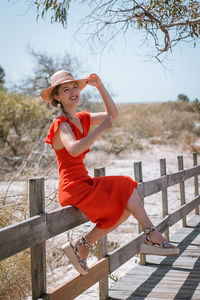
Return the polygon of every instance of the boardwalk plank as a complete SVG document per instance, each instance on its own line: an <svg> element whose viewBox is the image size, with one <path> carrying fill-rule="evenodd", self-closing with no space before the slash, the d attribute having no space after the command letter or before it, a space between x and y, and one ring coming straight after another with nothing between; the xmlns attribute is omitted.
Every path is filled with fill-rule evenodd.
<svg viewBox="0 0 200 300"><path fill-rule="evenodd" d="M200 300L200 222L200 215L195 215L189 220L187 222L188 227L182 228L169 239L179 243L180 253L179 257L171 257L147 256L147 266L137 266L127 271L127 274L111 287L110 292L111 299L116 300L154 300L169 300L173 299L180 300Z"/></svg>

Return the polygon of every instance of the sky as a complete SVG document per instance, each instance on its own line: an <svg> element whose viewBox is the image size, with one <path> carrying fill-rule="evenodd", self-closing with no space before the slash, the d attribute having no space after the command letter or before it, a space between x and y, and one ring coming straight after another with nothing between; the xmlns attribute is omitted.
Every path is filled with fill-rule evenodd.
<svg viewBox="0 0 200 300"><path fill-rule="evenodd" d="M105 85L114 95L114 100L118 103L131 103L176 101L179 93L186 94L192 101L196 98L200 99L200 91L199 87L200 77L200 45L193 47L185 42L173 49L172 53L168 53L168 60L165 64L165 69L161 64L148 60L147 54L152 50L146 45L141 46L142 35L135 31L129 32L124 38L118 37L112 45L112 47L108 45L103 52L99 53L98 48L92 47L87 41L84 36L77 36L77 31L79 19L87 10L86 6L73 7L70 11L68 25L67 29L64 29L61 24L51 24L48 18L44 20L40 18L36 22L36 10L33 6L28 10L27 1L23 0L1 0L1 7L0 30L0 64L3 68L6 74L6 84L8 87L24 78L31 73L34 63L31 57L27 52L28 45L38 52L45 52L51 55L62 55L66 52L73 56L77 57L83 66L85 72L79 75L84 76L90 73L97 73Z"/></svg>

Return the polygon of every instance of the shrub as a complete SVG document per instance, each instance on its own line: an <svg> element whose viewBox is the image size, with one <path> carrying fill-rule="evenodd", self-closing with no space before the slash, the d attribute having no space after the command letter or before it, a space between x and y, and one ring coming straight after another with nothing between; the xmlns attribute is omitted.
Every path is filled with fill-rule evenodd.
<svg viewBox="0 0 200 300"><path fill-rule="evenodd" d="M5 91L1 91L0 94L0 141L1 157L4 162L4 166L9 166L16 170L17 165L21 164L35 144L42 136L46 130L52 116L51 111L49 111L43 102L37 98L30 97L26 97L22 94L9 94ZM39 154L40 149L37 149Z"/></svg>
<svg viewBox="0 0 200 300"><path fill-rule="evenodd" d="M177 97L177 100L183 102L187 102L187 104L190 100L187 95L183 94L179 94Z"/></svg>

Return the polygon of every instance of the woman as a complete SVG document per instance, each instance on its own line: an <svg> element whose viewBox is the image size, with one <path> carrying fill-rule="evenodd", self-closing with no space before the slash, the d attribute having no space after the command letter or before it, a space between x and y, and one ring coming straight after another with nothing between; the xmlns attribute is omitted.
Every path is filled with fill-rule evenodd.
<svg viewBox="0 0 200 300"><path fill-rule="evenodd" d="M108 176L93 178L89 177L83 161L85 154L89 152L89 147L106 131L112 129L112 120L118 116L118 110L112 99L99 77L95 74L90 74L88 78L75 80L69 71L61 70L52 75L51 86L40 93L43 100L50 103L54 106L60 106L62 114L54 120L50 127L48 135L45 141L51 144L55 152L57 160L59 172L59 183L58 196L61 206L71 205L80 209L96 225L88 234L72 243L68 243L63 246L63 249L74 266L80 274L85 274L89 271L86 261L89 251L90 246L117 227L123 222L132 214L138 221L144 230L145 234L144 242L141 246L141 252L146 254L169 255L176 255L180 252L175 246L166 242L158 230L153 225L146 213L140 198L137 192L137 182L126 176ZM97 88L103 100L105 107L105 112L91 113L84 111L77 113L76 111L80 96L80 92L87 84ZM97 126L92 132L89 132L90 126Z"/></svg>

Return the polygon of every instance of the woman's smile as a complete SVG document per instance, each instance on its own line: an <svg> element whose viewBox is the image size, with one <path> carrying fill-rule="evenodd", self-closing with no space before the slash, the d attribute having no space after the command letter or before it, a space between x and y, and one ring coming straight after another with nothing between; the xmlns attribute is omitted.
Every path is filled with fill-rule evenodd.
<svg viewBox="0 0 200 300"><path fill-rule="evenodd" d="M79 99L79 97L78 96L74 96L69 98L71 101L75 101Z"/></svg>

